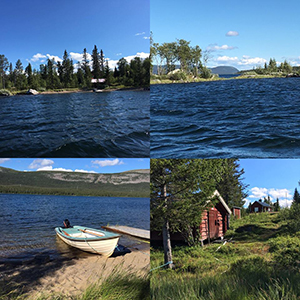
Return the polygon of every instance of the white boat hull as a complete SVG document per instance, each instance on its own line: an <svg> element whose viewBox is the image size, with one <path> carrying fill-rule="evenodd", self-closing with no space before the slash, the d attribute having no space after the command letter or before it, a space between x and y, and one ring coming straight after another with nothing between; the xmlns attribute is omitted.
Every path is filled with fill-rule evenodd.
<svg viewBox="0 0 300 300"><path fill-rule="evenodd" d="M116 247L119 240L119 235L115 237L111 237L107 239L91 240L89 240L90 235L86 234L86 238L81 238L80 240L72 239L72 237L67 237L63 236L60 232L56 231L56 232L60 239L61 239L67 244L73 247L80 249L80 250L92 253L99 254L103 256L108 257L112 255ZM84 237L85 234L86 233L82 233Z"/></svg>

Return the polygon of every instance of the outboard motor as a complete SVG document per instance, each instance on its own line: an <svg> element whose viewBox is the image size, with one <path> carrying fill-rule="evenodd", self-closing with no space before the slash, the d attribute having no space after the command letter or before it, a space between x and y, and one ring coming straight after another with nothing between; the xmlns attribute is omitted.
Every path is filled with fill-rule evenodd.
<svg viewBox="0 0 300 300"><path fill-rule="evenodd" d="M63 222L63 223L65 227L66 228L70 228L71 227L70 223L68 219L65 219Z"/></svg>

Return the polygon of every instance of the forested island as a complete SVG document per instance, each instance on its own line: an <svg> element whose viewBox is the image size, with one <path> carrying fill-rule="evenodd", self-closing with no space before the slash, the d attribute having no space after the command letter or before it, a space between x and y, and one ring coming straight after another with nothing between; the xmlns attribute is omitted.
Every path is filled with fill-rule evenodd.
<svg viewBox="0 0 300 300"><path fill-rule="evenodd" d="M8 60L3 54L0 54L0 94L7 95L25 92L29 89L33 89L42 92L49 90L63 91L70 90L90 90L94 88L109 89L136 88L148 88L150 80L150 58L142 59L139 57L134 57L129 64L125 58L121 58L118 62L116 67L112 71L109 67L108 61L105 57L102 48L99 53L97 46L95 45L90 59L86 47L83 51L81 63L75 65L65 49L62 61L58 61L48 58L46 63L40 65L39 70L33 69L30 63L24 68L20 59L17 60L15 67Z"/></svg>
<svg viewBox="0 0 300 300"><path fill-rule="evenodd" d="M216 80L225 80L230 78L221 78L207 67L207 63L210 57L210 52L207 50L203 51L199 45L192 47L189 41L182 39L178 39L174 42L158 44L154 42L152 34L151 36L150 43L151 75L151 84L163 83L190 82L194 82ZM275 59L271 57L269 64L265 63L264 67L258 66L251 70L241 71L239 76L234 77L234 79L253 78L291 77L300 77L300 67L292 67L286 60L278 66Z"/></svg>

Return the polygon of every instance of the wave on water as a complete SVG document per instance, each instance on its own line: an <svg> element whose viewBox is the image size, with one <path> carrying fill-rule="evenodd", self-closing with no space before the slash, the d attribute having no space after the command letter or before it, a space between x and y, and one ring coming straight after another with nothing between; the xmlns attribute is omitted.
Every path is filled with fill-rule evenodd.
<svg viewBox="0 0 300 300"><path fill-rule="evenodd" d="M299 78L276 78L274 79L252 79L184 84L156 85L151 86L151 158L170 158L174 157L189 158L225 158L232 157L247 158L254 157L291 158L300 157L300 109L298 102L300 91Z"/></svg>
<svg viewBox="0 0 300 300"><path fill-rule="evenodd" d="M150 93L142 91L119 91L108 93L82 93L8 97L1 100L2 117L0 121L0 157L104 157L149 157L150 139L149 135L150 127L150 105L149 101Z"/></svg>

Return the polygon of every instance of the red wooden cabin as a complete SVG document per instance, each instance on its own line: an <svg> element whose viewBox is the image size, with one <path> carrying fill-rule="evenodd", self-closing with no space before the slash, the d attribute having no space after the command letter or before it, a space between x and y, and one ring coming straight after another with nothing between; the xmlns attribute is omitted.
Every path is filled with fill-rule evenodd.
<svg viewBox="0 0 300 300"><path fill-rule="evenodd" d="M209 239L223 238L229 226L229 221L231 213L232 213L226 203L217 190L216 190L212 196L212 198L216 196L219 200L216 205L205 210L202 214L202 221L198 228L195 228L195 230L199 230L201 237L202 241ZM151 241L158 241L162 240L162 236L159 232L151 231ZM182 241L184 240L180 232L176 233L171 233L171 241ZM208 208L209 207L210 199L207 203Z"/></svg>
<svg viewBox="0 0 300 300"><path fill-rule="evenodd" d="M261 201L263 200L258 200L260 201L255 201L255 202L251 204L250 211L251 213L258 212L270 212L272 211L272 207L268 204L264 202Z"/></svg>
<svg viewBox="0 0 300 300"><path fill-rule="evenodd" d="M229 226L229 219L232 212L229 208L226 203L217 190L213 193L213 197L217 196L219 200L215 206L211 208L204 211L202 215L202 221L199 227L200 234L202 240L210 239L223 238Z"/></svg>

